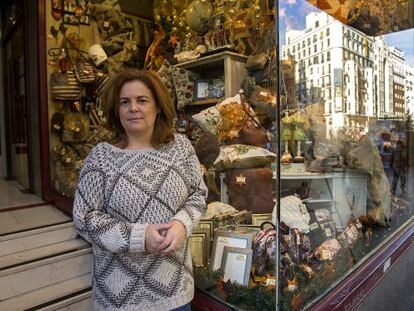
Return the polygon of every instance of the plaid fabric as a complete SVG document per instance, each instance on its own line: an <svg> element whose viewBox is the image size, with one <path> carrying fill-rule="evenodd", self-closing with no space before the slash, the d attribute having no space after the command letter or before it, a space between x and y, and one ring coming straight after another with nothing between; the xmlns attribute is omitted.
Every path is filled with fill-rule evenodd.
<svg viewBox="0 0 414 311"><path fill-rule="evenodd" d="M79 83L75 76L74 71L67 71L65 74L61 73L52 73L50 79L51 95L53 99L58 100L76 100L80 98L80 93L81 91Z"/></svg>
<svg viewBox="0 0 414 311"><path fill-rule="evenodd" d="M92 65L88 63L78 62L80 63L75 64L74 68L76 76L79 82L84 83L90 83L94 81L95 79L94 71Z"/></svg>

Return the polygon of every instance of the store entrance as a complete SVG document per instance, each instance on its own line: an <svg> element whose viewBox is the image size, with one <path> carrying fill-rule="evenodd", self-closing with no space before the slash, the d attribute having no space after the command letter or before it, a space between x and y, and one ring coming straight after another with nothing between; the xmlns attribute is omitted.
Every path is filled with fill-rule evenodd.
<svg viewBox="0 0 414 311"><path fill-rule="evenodd" d="M24 189L31 190L30 165L30 156L28 153L28 120L29 122L26 95L25 45L24 34L24 25L20 17L20 22L16 21L8 35L4 43L4 64L5 68L4 77L5 78L4 85L5 92L4 103L4 117L6 137L6 158L7 168L5 173L7 179L13 179Z"/></svg>

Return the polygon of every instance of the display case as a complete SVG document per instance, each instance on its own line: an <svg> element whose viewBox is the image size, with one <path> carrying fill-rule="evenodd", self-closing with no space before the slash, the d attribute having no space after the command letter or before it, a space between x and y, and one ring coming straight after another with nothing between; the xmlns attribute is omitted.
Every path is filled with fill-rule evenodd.
<svg viewBox="0 0 414 311"><path fill-rule="evenodd" d="M196 287L193 310L328 310L354 308L370 291L413 241L414 186L414 140L412 114L414 99L414 64L408 61L413 52L413 44L404 45L406 38L412 38L413 30L390 37L376 35L411 27L413 16L403 15L404 24L397 17L413 8L410 1L402 1L392 5L385 1L324 2L316 1L223 1L195 0L190 3L170 1L154 1L154 22L122 14L133 25L140 25L141 32L128 28L128 36L123 36L94 15L102 1L91 1L90 22L74 26L47 18L43 29L51 36L45 43L42 62L50 62L44 74L42 98L47 105L41 113L49 117L42 129L48 141L43 147L48 156L50 181L45 187L54 195L51 200L71 211L71 198L83 160L94 144L110 139L111 133L104 129L105 119L100 93L106 77L124 67L144 68L158 73L168 86L177 109L176 130L190 138L201 164L204 180L209 189L207 209L189 238ZM80 39L79 52L100 43L109 58L100 65L94 64L92 58L79 58L92 65L96 86L81 81L78 99L53 99L49 78L65 57L63 43L74 30ZM374 7L372 3L392 13L392 22ZM177 56L183 52L195 59L177 63ZM49 15L59 10L46 1L44 11ZM215 93L213 80L220 80L224 91ZM114 7L116 14L106 13L109 20L123 13ZM159 26L153 37L147 33L153 25ZM71 130L70 141L64 138L64 130ZM63 113L66 123L54 115Z"/></svg>
<svg viewBox="0 0 414 311"><path fill-rule="evenodd" d="M350 27L360 9L342 4L329 4L330 10L318 3L278 1L279 18L276 23L281 51L277 63L280 80L276 87L266 83L259 84L263 91L277 95L276 128L265 128L277 138L275 143L264 147L277 153L277 163L270 166L274 171L271 183L274 204L272 211L255 211L256 206L240 205L213 217L216 234L213 239L212 250L225 240L227 252L237 247L237 234L252 234L252 260L249 283L242 279L244 269L234 264L240 274L232 280L225 259L219 271L216 257L211 257L210 265L196 268L197 293L194 303L196 310L296 310L305 309L326 310L355 308L410 244L413 231L413 198L410 193L408 180L413 178L413 138L410 99L400 103L400 86L412 84L410 77L404 83L401 72L412 73L411 65L404 59L403 52L390 46L388 41L398 46L398 40L367 36L390 31L389 20L380 15L372 3L366 3L371 20L378 20L381 25L371 24L369 33ZM217 179L220 201L233 207L240 202L234 198L234 189L230 189L227 169ZM272 221L278 228L265 247L260 242L273 228L256 225ZM258 201L267 188L261 183L250 196ZM253 110L260 115L255 96L244 87ZM274 271L267 270L266 263L272 262L271 253L278 248ZM394 13L412 4L403 2L387 8ZM234 175L236 185L242 188L246 175ZM258 77L257 72L248 69L248 75L243 84ZM250 216L233 219L245 207ZM412 98L411 87L405 89L405 98ZM227 163L234 163L239 160L227 155ZM222 170L220 156L214 167ZM409 54L413 53L412 47L403 51ZM386 3L378 0L377 5L383 7ZM330 14L317 10L319 5ZM229 149L224 142L222 149ZM252 203L246 197L243 202Z"/></svg>

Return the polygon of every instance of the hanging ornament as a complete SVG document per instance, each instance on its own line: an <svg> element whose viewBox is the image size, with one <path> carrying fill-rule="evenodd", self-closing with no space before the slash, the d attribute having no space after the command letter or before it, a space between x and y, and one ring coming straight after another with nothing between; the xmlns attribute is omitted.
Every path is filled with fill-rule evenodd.
<svg viewBox="0 0 414 311"><path fill-rule="evenodd" d="M171 44L174 49L175 47L176 46L178 41L177 42L177 38L176 35L171 35L169 41L167 42Z"/></svg>
<svg viewBox="0 0 414 311"><path fill-rule="evenodd" d="M208 0L195 0L187 7L186 16L186 20L187 24L191 27L191 29L195 31L199 34L205 34L209 30L210 26L210 19L213 12L213 8L212 3Z"/></svg>

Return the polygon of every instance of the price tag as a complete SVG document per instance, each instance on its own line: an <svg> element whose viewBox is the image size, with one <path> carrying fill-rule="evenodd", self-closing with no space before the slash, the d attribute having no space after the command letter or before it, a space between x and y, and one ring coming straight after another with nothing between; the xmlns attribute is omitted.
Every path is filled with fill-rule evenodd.
<svg viewBox="0 0 414 311"><path fill-rule="evenodd" d="M260 97L261 96L267 97L268 95L268 93L263 91L261 91L260 93Z"/></svg>
<svg viewBox="0 0 414 311"><path fill-rule="evenodd" d="M276 279L273 277L268 277L266 280L266 286L276 286Z"/></svg>
<svg viewBox="0 0 414 311"><path fill-rule="evenodd" d="M303 214L306 214L307 213L307 209L305 204L301 203L302 204L299 204L300 209Z"/></svg>
<svg viewBox="0 0 414 311"><path fill-rule="evenodd" d="M323 250L322 253L322 259L327 260L331 260L332 258L332 254L330 250Z"/></svg>
<svg viewBox="0 0 414 311"><path fill-rule="evenodd" d="M332 237L332 233L330 229L331 228L326 228L325 231L326 236L328 237Z"/></svg>
<svg viewBox="0 0 414 311"><path fill-rule="evenodd" d="M108 28L110 27L110 23L107 21L106 20L103 24L103 27Z"/></svg>
<svg viewBox="0 0 414 311"><path fill-rule="evenodd" d="M315 222L311 224L310 223L309 227L311 231L312 231L318 228L319 227L317 223Z"/></svg>
<svg viewBox="0 0 414 311"><path fill-rule="evenodd" d="M103 111L102 110L98 110L98 112L97 113L99 117L102 117L103 115Z"/></svg>
<svg viewBox="0 0 414 311"><path fill-rule="evenodd" d="M54 127L53 128L57 130L60 130L61 128L62 127L56 124L52 126Z"/></svg>
<svg viewBox="0 0 414 311"><path fill-rule="evenodd" d="M102 72L98 72L97 75L98 77L102 77L103 75L103 73Z"/></svg>
<svg viewBox="0 0 414 311"><path fill-rule="evenodd" d="M362 225L359 219L357 219L355 224L358 229L361 229L362 227Z"/></svg>
<svg viewBox="0 0 414 311"><path fill-rule="evenodd" d="M66 163L71 163L71 158L69 157L66 158Z"/></svg>

